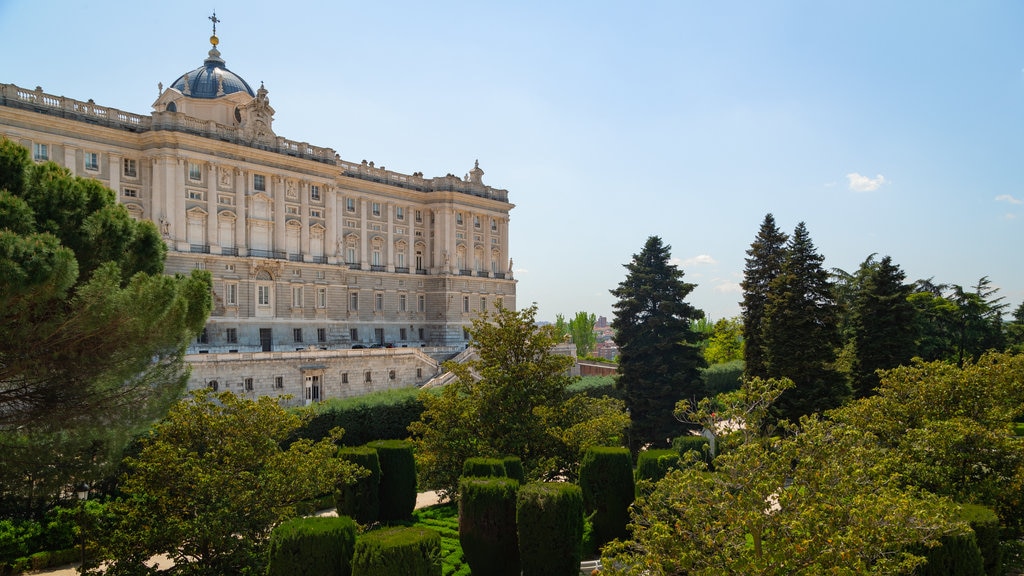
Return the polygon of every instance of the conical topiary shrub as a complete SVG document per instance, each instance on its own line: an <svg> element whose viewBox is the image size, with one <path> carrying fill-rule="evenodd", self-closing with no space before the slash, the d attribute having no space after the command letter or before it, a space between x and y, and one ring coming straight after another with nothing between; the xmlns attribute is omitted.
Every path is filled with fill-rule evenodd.
<svg viewBox="0 0 1024 576"><path fill-rule="evenodd" d="M583 533L583 498L581 489L572 483L528 483L520 487L517 498L517 524L522 576L578 576L580 568L581 548Z"/></svg>
<svg viewBox="0 0 1024 576"><path fill-rule="evenodd" d="M386 522L408 520L414 511L417 496L416 487L416 468L412 442L398 440L382 440L366 444L377 451L381 469L379 521Z"/></svg>
<svg viewBox="0 0 1024 576"><path fill-rule="evenodd" d="M474 574L486 574L490 576L519 576L520 570L516 523L516 495L519 485L517 481L502 477L465 477L460 480L459 495L459 538L465 559Z"/></svg>
<svg viewBox="0 0 1024 576"><path fill-rule="evenodd" d="M335 500L338 514L349 516L361 524L370 524L377 521L379 516L380 496L381 469L377 451L373 448L366 446L358 447L344 447L338 450L338 457L355 464L369 471L369 475L359 479L351 484L341 484L336 487Z"/></svg>
<svg viewBox="0 0 1024 576"><path fill-rule="evenodd" d="M599 547L613 539L627 537L628 510L635 497L635 487L631 457L628 449L611 447L592 447L586 451L581 462L579 481L583 496L586 514L591 517L594 543Z"/></svg>

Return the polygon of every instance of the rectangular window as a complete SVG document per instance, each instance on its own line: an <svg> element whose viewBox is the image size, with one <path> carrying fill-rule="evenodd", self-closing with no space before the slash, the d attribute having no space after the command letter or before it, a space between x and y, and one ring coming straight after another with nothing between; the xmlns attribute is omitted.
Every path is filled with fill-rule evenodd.
<svg viewBox="0 0 1024 576"><path fill-rule="evenodd" d="M424 330L423 328L419 328L418 331L418 339L421 341L425 340L424 339Z"/></svg>
<svg viewBox="0 0 1024 576"><path fill-rule="evenodd" d="M318 209L310 209L310 217L315 218L322 218L322 210Z"/></svg>
<svg viewBox="0 0 1024 576"><path fill-rule="evenodd" d="M355 199L353 198L347 198L346 201L346 210L350 212L355 212Z"/></svg>
<svg viewBox="0 0 1024 576"><path fill-rule="evenodd" d="M464 296L463 299L463 311L465 312L469 312L470 310L470 297L468 296Z"/></svg>
<svg viewBox="0 0 1024 576"><path fill-rule="evenodd" d="M266 191L265 179L265 175L255 174L253 176L253 186L254 190L261 191Z"/></svg>
<svg viewBox="0 0 1024 576"><path fill-rule="evenodd" d="M287 205L286 208L286 213L289 214L294 215L298 215L299 213L299 207L294 205Z"/></svg>
<svg viewBox="0 0 1024 576"><path fill-rule="evenodd" d="M374 202L372 204L372 214L375 216L380 216L381 214L381 210L380 203Z"/></svg>
<svg viewBox="0 0 1024 576"><path fill-rule="evenodd" d="M358 341L358 329L356 328L350 328L349 333L350 331L350 339L353 343Z"/></svg>
<svg viewBox="0 0 1024 576"><path fill-rule="evenodd" d="M278 389L284 389L283 376L276 376L275 379L275 388Z"/></svg>
<svg viewBox="0 0 1024 576"><path fill-rule="evenodd" d="M478 229L481 227L480 220L479 216L474 216L473 221L474 219L474 227Z"/></svg>
<svg viewBox="0 0 1024 576"><path fill-rule="evenodd" d="M486 311L487 307L487 300L485 297L481 297L480 303L480 308L482 311Z"/></svg>
<svg viewBox="0 0 1024 576"><path fill-rule="evenodd" d="M244 381L244 387L247 392L250 392L254 390L254 387L253 378L245 378Z"/></svg>
<svg viewBox="0 0 1024 576"><path fill-rule="evenodd" d="M137 163L135 159L131 159L125 158L123 161L123 174L124 176L133 178L137 177Z"/></svg>
<svg viewBox="0 0 1024 576"><path fill-rule="evenodd" d="M225 305L230 306L237 306L237 291L238 287L237 283L230 282L225 284L225 291L224 295Z"/></svg>
<svg viewBox="0 0 1024 576"><path fill-rule="evenodd" d="M259 285L258 288L257 301L259 306L270 306L270 285Z"/></svg>
<svg viewBox="0 0 1024 576"><path fill-rule="evenodd" d="M201 344L209 344L209 337L207 328L204 327L200 334L199 334L197 338L197 342Z"/></svg>
<svg viewBox="0 0 1024 576"><path fill-rule="evenodd" d="M364 382L368 383L373 381L372 380L372 375L371 371L365 371L364 376Z"/></svg>
<svg viewBox="0 0 1024 576"><path fill-rule="evenodd" d="M227 343L233 344L238 342L237 332L237 328L226 328L226 339Z"/></svg>
<svg viewBox="0 0 1024 576"><path fill-rule="evenodd" d="M399 220L404 220L404 208L400 206L399 206L397 207L396 208L396 218Z"/></svg>
<svg viewBox="0 0 1024 576"><path fill-rule="evenodd" d="M350 295L350 300L349 307L350 311L357 311L359 302L358 293L352 292Z"/></svg>
<svg viewBox="0 0 1024 576"><path fill-rule="evenodd" d="M351 264L356 264L357 262L356 255L356 251L354 247L348 247L346 250L346 263Z"/></svg>
<svg viewBox="0 0 1024 576"><path fill-rule="evenodd" d="M417 223L422 222L422 214L420 210L416 210L414 214L414 218Z"/></svg>
<svg viewBox="0 0 1024 576"><path fill-rule="evenodd" d="M404 340L403 341L407 339L407 329L403 327L399 329L400 340Z"/></svg>
<svg viewBox="0 0 1024 576"><path fill-rule="evenodd" d="M456 222L459 226L463 224L463 214L459 211L456 215Z"/></svg>
<svg viewBox="0 0 1024 576"><path fill-rule="evenodd" d="M292 308L301 308L303 304L303 288L300 286L293 286L292 289Z"/></svg>
<svg viewBox="0 0 1024 576"><path fill-rule="evenodd" d="M310 186L310 196L311 200L318 201L321 199L320 191L320 187L314 184Z"/></svg>
<svg viewBox="0 0 1024 576"><path fill-rule="evenodd" d="M383 293L375 293L375 311L382 311L383 309L384 296Z"/></svg>
<svg viewBox="0 0 1024 576"><path fill-rule="evenodd" d="M342 384L348 384L349 382L348 374L349 373L345 372L341 374L342 381L341 379Z"/></svg>
<svg viewBox="0 0 1024 576"><path fill-rule="evenodd" d="M123 196L127 197L136 198L138 197L138 193L137 189L130 188L126 188L124 189L123 190Z"/></svg>
<svg viewBox="0 0 1024 576"><path fill-rule="evenodd" d="M34 160L39 161L44 161L48 160L48 145L46 144L35 143L33 146L33 156Z"/></svg>
<svg viewBox="0 0 1024 576"><path fill-rule="evenodd" d="M203 200L204 197L203 192L195 190L189 190L188 195L189 199L198 200Z"/></svg>
<svg viewBox="0 0 1024 576"><path fill-rule="evenodd" d="M327 308L327 287L318 287L316 297L316 304L318 308Z"/></svg>
<svg viewBox="0 0 1024 576"><path fill-rule="evenodd" d="M234 197L227 195L218 195L218 203L223 205L232 206L234 205Z"/></svg>
<svg viewBox="0 0 1024 576"><path fill-rule="evenodd" d="M293 341L299 343L303 342L303 336L301 328L293 328Z"/></svg>
<svg viewBox="0 0 1024 576"><path fill-rule="evenodd" d="M407 304L407 296L404 294L399 294L399 312L406 312Z"/></svg>
<svg viewBox="0 0 1024 576"><path fill-rule="evenodd" d="M497 223L495 219L491 219L490 222L491 229L492 231L496 231L497 229Z"/></svg>
<svg viewBox="0 0 1024 576"><path fill-rule="evenodd" d="M417 300L417 310L420 312L425 312L425 296L423 295L418 295Z"/></svg>
<svg viewBox="0 0 1024 576"><path fill-rule="evenodd" d="M200 181L202 172L200 164L189 162L189 179L195 181Z"/></svg>
<svg viewBox="0 0 1024 576"><path fill-rule="evenodd" d="M325 328L317 328L317 340L319 343L323 343L327 341L326 330Z"/></svg>
<svg viewBox="0 0 1024 576"><path fill-rule="evenodd" d="M316 279L322 280L325 279L325 272L323 271L317 271L316 274Z"/></svg>
<svg viewBox="0 0 1024 576"><path fill-rule="evenodd" d="M86 152L84 155L84 166L86 170L94 171L99 170L98 154L93 152Z"/></svg>
<svg viewBox="0 0 1024 576"><path fill-rule="evenodd" d="M416 376L418 379L423 377L423 373L422 368L417 368Z"/></svg>

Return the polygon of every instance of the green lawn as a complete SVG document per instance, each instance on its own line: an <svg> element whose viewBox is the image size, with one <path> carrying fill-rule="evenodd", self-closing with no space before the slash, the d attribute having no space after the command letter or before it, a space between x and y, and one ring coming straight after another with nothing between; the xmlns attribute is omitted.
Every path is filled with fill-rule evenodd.
<svg viewBox="0 0 1024 576"><path fill-rule="evenodd" d="M458 522L458 509L456 504L441 504L414 511L414 525L423 526L430 528L440 533L442 542L442 576L471 576L470 566L464 563L461 545L459 541Z"/></svg>

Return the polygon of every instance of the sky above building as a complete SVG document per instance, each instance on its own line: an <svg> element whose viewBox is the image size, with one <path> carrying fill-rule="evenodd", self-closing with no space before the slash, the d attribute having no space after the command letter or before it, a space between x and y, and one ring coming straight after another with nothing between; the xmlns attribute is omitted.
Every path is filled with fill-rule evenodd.
<svg viewBox="0 0 1024 576"><path fill-rule="evenodd" d="M689 301L715 319L738 315L745 253L769 211L786 232L803 220L827 267L853 271L869 254L888 255L913 279L970 286L987 275L1013 309L1024 300L1024 3L1013 1L945 2L923 1L575 2L240 2L39 2L0 0L0 35L8 52L0 67L0 81L136 113L149 113L159 88L202 64L210 47L211 11L216 8L221 57L255 89L264 82L274 109L277 135L334 149L347 161L367 160L394 171L437 176L468 173L478 159L486 184L508 190L512 202L510 243L520 307L537 302L540 320L585 311L611 317L614 300L609 291L625 278L624 266L651 235L661 236L695 288Z"/></svg>

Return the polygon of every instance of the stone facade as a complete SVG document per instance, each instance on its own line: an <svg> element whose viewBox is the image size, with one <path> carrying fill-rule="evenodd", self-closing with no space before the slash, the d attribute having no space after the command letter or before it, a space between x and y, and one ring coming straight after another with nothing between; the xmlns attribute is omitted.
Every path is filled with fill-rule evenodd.
<svg viewBox="0 0 1024 576"><path fill-rule="evenodd" d="M508 239L510 204L507 191L486 186L478 163L462 179L451 174L432 178L389 171L370 162L343 161L333 150L279 137L273 131L273 111L265 86L255 91L223 64L215 37L204 65L181 76L160 93L148 117L8 84L0 84L0 135L25 145L37 161L54 161L80 176L95 178L112 189L134 218L154 222L168 245L166 273L210 270L214 284L214 309L204 332L188 350L195 369L193 387L217 378L244 382L244 370L234 366L270 362L269 367L253 369L253 385L264 376L287 374L281 362L303 363L306 357L274 354L315 348L322 353L378 344L394 345L402 364L390 367L373 363L367 370L395 370L397 385L423 383L410 375L430 368L423 358L440 358L467 345L466 327L481 310L516 306ZM375 355L334 355L335 361L377 361ZM211 363L232 366L230 376L221 376ZM324 398L335 393L333 383L323 385Z"/></svg>

